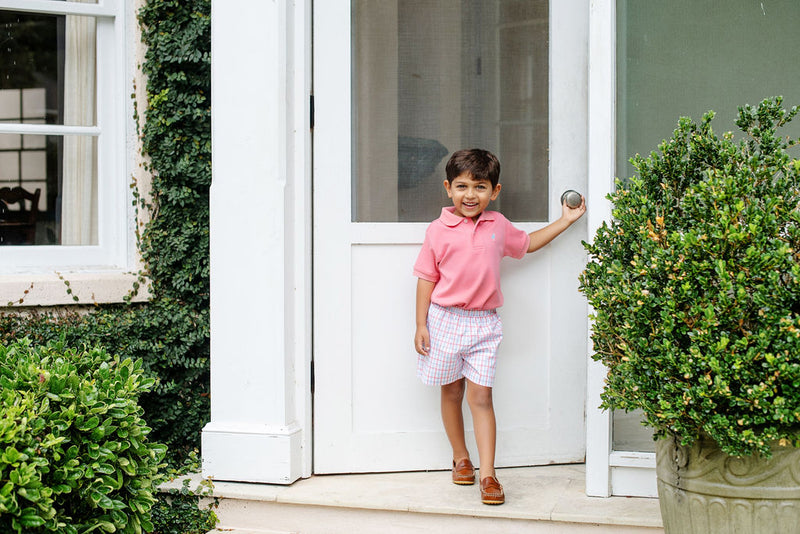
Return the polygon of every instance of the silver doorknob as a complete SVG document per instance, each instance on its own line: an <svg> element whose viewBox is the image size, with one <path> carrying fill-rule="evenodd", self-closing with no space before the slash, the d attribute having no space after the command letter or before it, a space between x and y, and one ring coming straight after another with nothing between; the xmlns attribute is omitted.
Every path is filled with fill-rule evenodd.
<svg viewBox="0 0 800 534"><path fill-rule="evenodd" d="M581 194L576 191L572 190L566 190L561 196L561 204L567 203L565 204L571 208L576 208L581 205L582 199Z"/></svg>

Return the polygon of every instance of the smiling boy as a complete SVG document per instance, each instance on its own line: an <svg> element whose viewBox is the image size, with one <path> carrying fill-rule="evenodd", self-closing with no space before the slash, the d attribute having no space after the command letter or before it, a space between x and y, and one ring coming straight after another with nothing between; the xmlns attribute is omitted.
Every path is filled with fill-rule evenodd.
<svg viewBox="0 0 800 534"><path fill-rule="evenodd" d="M504 490L496 478L495 468L496 426L492 397L497 350L502 338L502 324L496 310L504 303L500 287L500 260L506 256L519 258L546 245L582 216L585 211L585 200L576 208L562 207L562 217L545 227L529 234L513 226L501 213L485 210L500 193L500 163L494 155L483 149L469 149L454 152L447 165L444 186L454 206L442 208L441 216L428 227L423 245L414 267L414 274L417 278L415 348L418 354L418 375L424 384L441 386L441 410L444 427L453 451L452 482L462 485L474 484L475 476L465 441L462 405L465 392L472 416L480 462L480 487L482 503L501 504L505 501Z"/></svg>

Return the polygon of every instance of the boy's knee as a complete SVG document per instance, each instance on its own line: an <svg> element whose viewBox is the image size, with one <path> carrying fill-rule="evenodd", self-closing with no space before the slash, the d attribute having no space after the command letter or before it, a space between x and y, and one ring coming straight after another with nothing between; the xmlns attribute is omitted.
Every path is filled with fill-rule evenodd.
<svg viewBox="0 0 800 534"><path fill-rule="evenodd" d="M457 402L461 402L463 399L465 388L464 380L462 379L449 384L445 385L441 387L442 397L446 400Z"/></svg>
<svg viewBox="0 0 800 534"><path fill-rule="evenodd" d="M471 409L493 409L492 388L470 384L467 393L467 400Z"/></svg>

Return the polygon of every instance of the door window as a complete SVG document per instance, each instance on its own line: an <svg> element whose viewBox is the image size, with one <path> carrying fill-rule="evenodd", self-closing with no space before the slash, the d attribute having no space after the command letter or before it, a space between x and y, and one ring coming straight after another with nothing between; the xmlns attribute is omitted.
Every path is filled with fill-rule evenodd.
<svg viewBox="0 0 800 534"><path fill-rule="evenodd" d="M521 221L546 221L548 216L548 2L544 0L519 1L403 0L382 2L355 0L352 8L354 143L352 193L352 220L358 222L426 222L438 217L441 207L448 204L442 185L448 155L461 148L480 147L494 152L501 160L503 192L494 207L511 219Z"/></svg>

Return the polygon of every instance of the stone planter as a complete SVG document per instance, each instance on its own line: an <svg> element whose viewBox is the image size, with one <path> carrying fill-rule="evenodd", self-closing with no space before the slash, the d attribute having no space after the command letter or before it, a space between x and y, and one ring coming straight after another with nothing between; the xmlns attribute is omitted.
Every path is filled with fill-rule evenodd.
<svg viewBox="0 0 800 534"><path fill-rule="evenodd" d="M792 447L774 447L772 459L766 460L758 456L740 458L728 456L719 449L714 441L704 436L691 447L680 446L675 439L662 439L656 445L658 489L663 523L667 534L734 534L800 533L800 450Z"/></svg>

